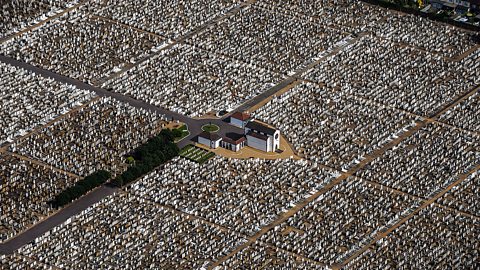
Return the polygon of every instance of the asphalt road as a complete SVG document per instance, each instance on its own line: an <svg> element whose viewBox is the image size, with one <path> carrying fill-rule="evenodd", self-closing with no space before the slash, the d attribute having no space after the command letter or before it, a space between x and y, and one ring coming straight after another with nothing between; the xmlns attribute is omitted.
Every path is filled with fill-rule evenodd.
<svg viewBox="0 0 480 270"><path fill-rule="evenodd" d="M230 114L223 116L222 119L195 119L133 98L122 94L106 90L75 79L52 72L6 56L0 55L0 61L35 73L41 76L53 79L60 82L76 86L76 87L94 92L99 96L104 97L110 97L122 102L127 103L134 107L152 111L165 116L172 120L177 120L187 124L190 132L189 136L177 144L181 148L190 143L202 132L201 127L207 124L214 124L220 127L218 134L224 136L228 133L243 133L243 129L238 128L227 123L228 118ZM55 227L87 208L91 205L114 193L115 189L107 187L101 187L91 192L45 220L38 223L29 229L6 242L0 245L0 254L9 254ZM273 95L295 81L297 76L314 65L323 60L323 58L311 64L298 70L295 75L289 77L267 90L239 106L235 111L246 111ZM330 54L335 53L342 49L345 45L336 47ZM350 45L357 40L349 40Z"/></svg>
<svg viewBox="0 0 480 270"><path fill-rule="evenodd" d="M265 91L253 98L247 101L241 105L235 110L233 111L240 111L242 112L247 111L267 98L273 95L278 92L292 83L296 80L294 77L287 77L287 78L269 89Z"/></svg>
<svg viewBox="0 0 480 270"><path fill-rule="evenodd" d="M125 102L135 107L152 111L165 116L171 119L178 120L188 125L190 133L188 137L177 144L181 148L190 143L198 134L202 132L201 127L210 123L218 125L220 129L217 133L222 136L230 132L243 133L243 129L238 128L229 124L225 121L220 119L194 119L132 98L124 95L93 86L84 82L55 73L2 55L0 55L0 61L35 73L41 76L53 79L57 81L73 85L81 89L85 89L95 92L98 96L107 97L111 97L121 102ZM93 204L114 193L115 189L106 186L102 186L82 197L48 218L36 224L32 227L13 238L0 245L0 254L10 254L25 245L34 240L56 226L60 225L71 217L76 215Z"/></svg>
<svg viewBox="0 0 480 270"><path fill-rule="evenodd" d="M220 127L219 135L224 135L229 132L243 133L243 130L227 123L226 121L218 119L194 119L178 113L141 101L125 95L93 86L82 81L61 75L54 72L37 67L32 65L6 56L0 55L0 61L35 73L41 76L54 79L54 80L76 86L81 89L85 89L94 92L99 96L104 97L110 97L122 102L127 103L134 107L152 111L165 116L170 119L178 120L188 125L190 135L179 143L179 147L182 147L190 143L192 139L202 132L201 127L206 124L213 123Z"/></svg>
<svg viewBox="0 0 480 270"><path fill-rule="evenodd" d="M104 186L100 186L68 206L60 210L46 219L36 224L25 231L10 239L4 243L0 244L0 254L10 254L25 245L33 241L56 226L60 225L69 219L69 218L78 214L82 211L106 197L114 193L117 189Z"/></svg>

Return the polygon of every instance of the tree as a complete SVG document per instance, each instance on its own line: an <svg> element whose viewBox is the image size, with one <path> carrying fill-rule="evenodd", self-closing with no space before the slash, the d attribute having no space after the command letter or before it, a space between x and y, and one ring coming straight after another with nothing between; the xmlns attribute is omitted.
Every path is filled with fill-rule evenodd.
<svg viewBox="0 0 480 270"><path fill-rule="evenodd" d="M71 195L65 192L63 192L59 194L54 201L54 205L55 207L59 207L67 204L72 201Z"/></svg>
<svg viewBox="0 0 480 270"><path fill-rule="evenodd" d="M173 129L172 131L172 135L176 138L178 138L182 137L183 132L179 129Z"/></svg>
<svg viewBox="0 0 480 270"><path fill-rule="evenodd" d="M124 183L122 175L117 176L111 183L115 186L117 187L121 187L125 184Z"/></svg>
<svg viewBox="0 0 480 270"><path fill-rule="evenodd" d="M163 129L160 134L160 135L164 137L166 141L174 141L174 137L171 130L169 129Z"/></svg>
<svg viewBox="0 0 480 270"><path fill-rule="evenodd" d="M127 156L126 163L131 165L135 163L135 159L131 156L129 156L128 158Z"/></svg>

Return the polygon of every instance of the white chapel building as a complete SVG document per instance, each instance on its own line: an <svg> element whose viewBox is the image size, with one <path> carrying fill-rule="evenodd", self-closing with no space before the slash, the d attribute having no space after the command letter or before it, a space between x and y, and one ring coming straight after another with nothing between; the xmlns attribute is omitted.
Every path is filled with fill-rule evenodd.
<svg viewBox="0 0 480 270"><path fill-rule="evenodd" d="M213 149L220 147L236 152L240 151L243 147L248 146L264 152L274 152L280 149L280 130L268 126L252 119L249 114L237 112L230 117L230 124L243 129L244 130L243 134L230 133L222 137L215 133L203 132L198 136L198 142Z"/></svg>
<svg viewBox="0 0 480 270"><path fill-rule="evenodd" d="M266 152L274 152L280 148L280 131L276 129L267 126L261 123L255 121L251 121L246 124L245 129L245 134L247 141L247 146Z"/></svg>

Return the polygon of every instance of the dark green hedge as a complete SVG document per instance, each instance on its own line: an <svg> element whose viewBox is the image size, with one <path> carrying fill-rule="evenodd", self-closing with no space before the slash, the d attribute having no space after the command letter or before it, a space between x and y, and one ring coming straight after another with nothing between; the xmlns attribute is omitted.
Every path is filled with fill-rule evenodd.
<svg viewBox="0 0 480 270"><path fill-rule="evenodd" d="M160 134L150 139L144 144L138 147L132 154L134 161L123 174L118 176L110 182L111 185L119 187L123 186L131 182L152 170L158 166L178 155L179 151L178 147L174 142L176 132L168 129L163 129ZM55 207L61 207L84 195L89 191L97 187L106 183L111 177L111 174L107 171L101 170L90 175L79 181L73 186L66 189L56 196L53 200L48 203Z"/></svg>
<svg viewBox="0 0 480 270"><path fill-rule="evenodd" d="M50 203L55 207L60 207L65 205L80 197L85 194L89 191L107 182L107 180L111 178L111 174L107 171L101 170L90 175L79 181L73 186L66 189L56 196Z"/></svg>
<svg viewBox="0 0 480 270"><path fill-rule="evenodd" d="M158 166L168 161L179 154L179 149L175 143L174 144L175 133L168 129L163 129L159 135L150 139L144 144L140 146L133 152L132 156L135 160L134 164L128 167L126 171L112 180L111 184L117 187L121 187L135 180L141 176L151 171Z"/></svg>

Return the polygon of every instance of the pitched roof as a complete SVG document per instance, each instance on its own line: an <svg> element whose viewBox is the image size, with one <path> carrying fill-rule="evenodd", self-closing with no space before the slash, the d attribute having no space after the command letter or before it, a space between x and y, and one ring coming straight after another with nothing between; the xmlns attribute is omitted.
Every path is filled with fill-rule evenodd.
<svg viewBox="0 0 480 270"><path fill-rule="evenodd" d="M207 139L211 141L217 141L221 139L222 139L218 134L209 132L203 132L199 134L198 137L201 137Z"/></svg>
<svg viewBox="0 0 480 270"><path fill-rule="evenodd" d="M267 126L258 122L252 121L245 126L248 128L254 130L270 135L274 135L274 134L277 130L273 128Z"/></svg>
<svg viewBox="0 0 480 270"><path fill-rule="evenodd" d="M231 119L232 118L238 119L242 121L246 121L250 119L251 118L249 114L240 112L235 112L235 113L231 115Z"/></svg>
<svg viewBox="0 0 480 270"><path fill-rule="evenodd" d="M269 140L268 139L268 136L260 134L261 133L257 133L255 132L250 131L245 135L249 136L265 141Z"/></svg>
<svg viewBox="0 0 480 270"><path fill-rule="evenodd" d="M241 143L246 140L246 139L243 134L242 134L230 133L232 134L227 134L227 135L223 137L223 141L224 141L231 144L236 145L240 144Z"/></svg>

